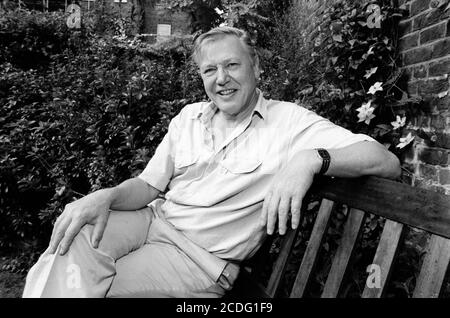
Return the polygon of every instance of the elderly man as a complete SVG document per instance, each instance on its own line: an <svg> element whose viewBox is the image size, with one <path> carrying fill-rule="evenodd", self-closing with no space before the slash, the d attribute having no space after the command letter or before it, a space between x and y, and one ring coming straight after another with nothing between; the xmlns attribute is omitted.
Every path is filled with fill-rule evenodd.
<svg viewBox="0 0 450 318"><path fill-rule="evenodd" d="M196 40L193 54L210 101L187 105L171 122L167 133L146 168L138 177L128 180L113 188L99 190L68 205L56 222L49 247L28 274L23 297L220 297L231 288L239 272L239 263L253 255L262 243L265 236L277 230L281 235L286 232L288 225L295 229L299 224L301 203L316 174L345 177L376 175L383 177L397 177L400 171L398 159L370 137L352 133L295 104L265 99L257 87L260 71L258 58L247 34L239 29L222 26L203 34ZM164 200L158 195L167 190Z"/></svg>

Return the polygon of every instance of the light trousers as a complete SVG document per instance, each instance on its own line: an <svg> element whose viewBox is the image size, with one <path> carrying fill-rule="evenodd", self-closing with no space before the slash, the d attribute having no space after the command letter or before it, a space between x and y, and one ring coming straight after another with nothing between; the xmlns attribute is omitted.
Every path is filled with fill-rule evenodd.
<svg viewBox="0 0 450 318"><path fill-rule="evenodd" d="M149 207L138 211L111 211L103 237L96 249L91 245L92 225L85 225L75 238L68 252L62 256L58 255L59 247L55 254L49 254L48 250L43 253L36 264L31 268L27 276L23 297L181 297L185 298L200 297L222 297L226 291L231 289L239 271L239 266L221 259L208 252L191 241L164 219L154 208Z"/></svg>

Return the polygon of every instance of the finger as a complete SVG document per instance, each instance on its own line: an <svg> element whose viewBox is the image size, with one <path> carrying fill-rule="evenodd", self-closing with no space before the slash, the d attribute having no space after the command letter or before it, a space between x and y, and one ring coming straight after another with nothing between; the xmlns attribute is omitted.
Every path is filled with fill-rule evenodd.
<svg viewBox="0 0 450 318"><path fill-rule="evenodd" d="M80 221L77 221L73 220L70 224L61 242L60 255L64 255L67 252L75 237L79 232L81 228L84 224Z"/></svg>
<svg viewBox="0 0 450 318"><path fill-rule="evenodd" d="M290 196L286 195L280 199L280 203L278 209L278 224L279 234L283 236L286 232L288 216L288 212L290 211L290 203L291 199Z"/></svg>
<svg viewBox="0 0 450 318"><path fill-rule="evenodd" d="M53 255L56 251L59 244L65 235L66 230L69 226L71 219L69 218L61 218L61 220L58 225L54 227L54 234L52 234L52 240L51 238L49 253Z"/></svg>
<svg viewBox="0 0 450 318"><path fill-rule="evenodd" d="M109 213L104 216L100 217L99 217L94 227L91 239L91 242L94 248L98 248L99 243L103 236L107 223Z"/></svg>
<svg viewBox="0 0 450 318"><path fill-rule="evenodd" d="M275 194L274 193L271 197L269 204L268 202L267 221L267 234L271 235L273 234L278 215L278 207L280 199L279 195Z"/></svg>
<svg viewBox="0 0 450 318"><path fill-rule="evenodd" d="M269 192L266 197L264 201L260 218L260 226L262 227L266 226L267 222L267 217L268 207L272 194L273 193Z"/></svg>
<svg viewBox="0 0 450 318"><path fill-rule="evenodd" d="M292 197L291 202L291 225L292 229L296 229L299 225L300 224L301 212L301 205L303 198L304 197L300 195L296 195Z"/></svg>
<svg viewBox="0 0 450 318"><path fill-rule="evenodd" d="M63 214L61 214L56 220L53 226L52 232L49 245L50 247L55 237L57 229L58 229L63 219L64 219Z"/></svg>

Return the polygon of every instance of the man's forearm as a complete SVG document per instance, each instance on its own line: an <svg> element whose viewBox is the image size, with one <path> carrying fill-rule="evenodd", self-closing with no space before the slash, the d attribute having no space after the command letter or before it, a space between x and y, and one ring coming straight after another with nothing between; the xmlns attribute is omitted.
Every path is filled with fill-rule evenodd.
<svg viewBox="0 0 450 318"><path fill-rule="evenodd" d="M343 148L335 149L327 149L330 154L331 160L329 168L325 174L330 176L343 177L357 177L365 175L371 175L388 178L396 178L401 174L399 159L380 144L375 142L369 142L363 141ZM315 173L319 173L321 166L321 159L316 155L316 150L312 150L305 154L297 154L302 156L306 155L308 164L311 166ZM294 161L297 161L294 156Z"/></svg>
<svg viewBox="0 0 450 318"><path fill-rule="evenodd" d="M110 203L110 208L116 210L134 210L139 209L144 207L152 201L157 198L160 191L150 185L144 181L138 178L133 178L125 181L115 187L101 190L99 191L104 191L104 193Z"/></svg>

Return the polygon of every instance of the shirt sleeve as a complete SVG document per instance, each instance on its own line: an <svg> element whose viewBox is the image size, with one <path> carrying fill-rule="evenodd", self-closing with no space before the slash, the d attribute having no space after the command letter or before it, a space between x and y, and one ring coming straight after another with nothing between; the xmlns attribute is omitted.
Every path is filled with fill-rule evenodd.
<svg viewBox="0 0 450 318"><path fill-rule="evenodd" d="M172 178L174 171L174 157L176 141L178 137L178 126L179 116L175 116L171 121L169 125L168 131L161 142L158 146L153 156L148 163L146 167L138 177L162 192L164 192L169 183Z"/></svg>
<svg viewBox="0 0 450 318"><path fill-rule="evenodd" d="M345 147L361 141L374 141L376 140L364 134L356 134L344 128L333 123L327 119L320 116L313 112L299 106L292 118L289 149L288 154L289 160L299 151L307 149L324 148L329 149Z"/></svg>

